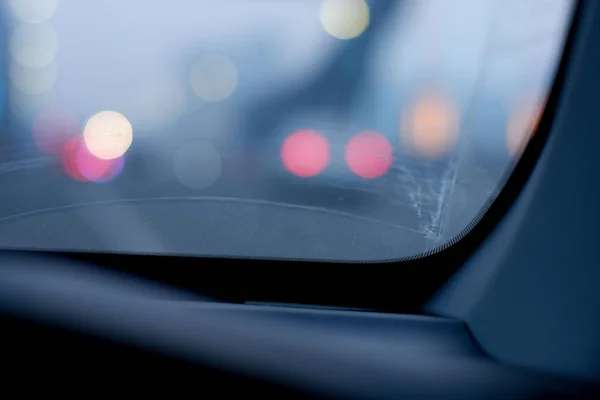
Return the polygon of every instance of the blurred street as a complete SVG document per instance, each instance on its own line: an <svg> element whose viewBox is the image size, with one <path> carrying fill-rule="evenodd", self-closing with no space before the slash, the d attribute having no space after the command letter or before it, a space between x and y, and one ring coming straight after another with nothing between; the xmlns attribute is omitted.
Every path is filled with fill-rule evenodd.
<svg viewBox="0 0 600 400"><path fill-rule="evenodd" d="M240 169L235 159L223 160L224 167L219 181L207 189L193 190L180 184L170 165L150 165L144 157L137 159L132 155L119 178L107 183L79 182L65 175L58 160L49 158L38 161L39 166L17 166L0 174L0 183L4 188L0 218L0 247L28 247L32 244L40 248L107 251L162 252L189 254L231 255L232 248L237 256L304 257L367 259L385 259L412 252L430 250L455 235L473 218L490 195L494 182L490 177L472 175L468 185L457 185L453 198L460 200L450 212L451 218L442 219L444 200L438 177L444 172L426 165L422 169L420 178L411 170L399 166L371 185L337 185L305 182L300 179L266 178L251 168Z"/></svg>

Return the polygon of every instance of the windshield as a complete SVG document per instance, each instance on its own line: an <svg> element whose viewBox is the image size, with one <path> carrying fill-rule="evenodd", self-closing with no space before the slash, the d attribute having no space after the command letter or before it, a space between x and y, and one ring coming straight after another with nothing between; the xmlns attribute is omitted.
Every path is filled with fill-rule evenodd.
<svg viewBox="0 0 600 400"><path fill-rule="evenodd" d="M33 249L346 260L376 260L412 257L445 244L467 227L494 194L502 178L519 157L540 116L557 67L574 2L570 0L219 0L9 0L2 10L2 114L0 136L0 247Z"/></svg>

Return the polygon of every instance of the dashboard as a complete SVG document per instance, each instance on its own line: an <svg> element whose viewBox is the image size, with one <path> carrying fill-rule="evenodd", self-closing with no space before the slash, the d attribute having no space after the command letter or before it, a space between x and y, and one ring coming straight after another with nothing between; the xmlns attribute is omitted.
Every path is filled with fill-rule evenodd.
<svg viewBox="0 0 600 400"><path fill-rule="evenodd" d="M287 307L283 306L221 304L170 288L83 264L52 261L20 254L5 254L2 258L3 267L0 271L0 314L3 322L2 363L13 366L11 374L25 373L37 379L67 377L71 380L114 389L120 383L141 392L150 392L160 387L174 391L192 388L205 393L215 390L224 395L242 389L268 396L292 395L319 398L372 399L410 398L429 399L584 398L598 388L575 381L505 365L487 356L474 341L463 322L449 318Z"/></svg>

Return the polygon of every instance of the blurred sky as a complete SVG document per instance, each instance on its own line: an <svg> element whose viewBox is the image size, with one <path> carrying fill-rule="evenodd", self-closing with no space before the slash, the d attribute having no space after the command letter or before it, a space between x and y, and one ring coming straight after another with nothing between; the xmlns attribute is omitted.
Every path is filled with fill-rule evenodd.
<svg viewBox="0 0 600 400"><path fill-rule="evenodd" d="M59 102L77 114L88 115L103 109L117 109L126 112L134 97L149 87L171 79L179 79L185 74L184 63L189 57L205 48L232 53L255 53L252 86L263 89L267 86L288 85L311 71L311 67L327 58L336 42L326 35L319 23L320 0L219 0L154 0L134 1L112 0L62 0L52 21L60 39L59 63L60 77L56 89ZM371 65L371 71L379 81L408 84L420 75L430 74L452 81L462 88L473 86L486 57L490 58L486 67L494 72L491 84L495 90L502 91L517 84L511 65L522 69L533 68L551 55L557 37L548 37L538 43L534 52L529 49L519 55L516 47L539 29L543 34L557 25L568 15L569 0L529 0L525 2L512 0L432 0L424 1L408 0L406 10L397 9ZM491 59L492 50L506 47L509 54L503 57ZM532 12L536 13L536 26L531 26Z"/></svg>

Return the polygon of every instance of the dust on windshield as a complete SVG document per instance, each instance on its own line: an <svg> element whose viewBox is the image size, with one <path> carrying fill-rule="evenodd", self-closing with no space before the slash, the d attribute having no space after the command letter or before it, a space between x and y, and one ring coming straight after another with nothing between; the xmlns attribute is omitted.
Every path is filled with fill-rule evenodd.
<svg viewBox="0 0 600 400"><path fill-rule="evenodd" d="M0 38L2 115L0 130L0 247L5 248L347 260L374 260L411 257L444 245L467 227L496 192L498 185L522 152L539 119L559 61L574 4L573 0L217 0L8 0L2 11Z"/></svg>

